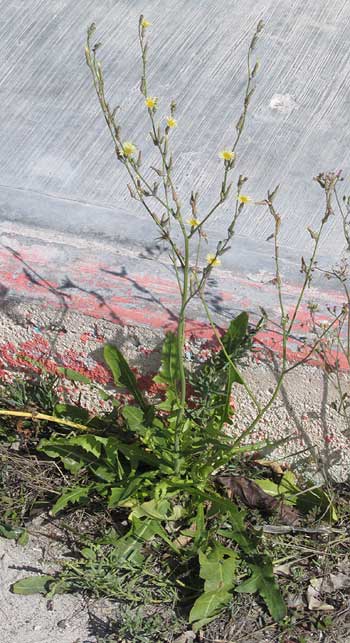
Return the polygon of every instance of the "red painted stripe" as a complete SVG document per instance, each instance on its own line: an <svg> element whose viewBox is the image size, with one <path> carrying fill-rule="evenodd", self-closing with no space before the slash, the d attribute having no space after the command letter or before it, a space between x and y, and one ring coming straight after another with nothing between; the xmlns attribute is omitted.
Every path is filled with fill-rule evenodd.
<svg viewBox="0 0 350 643"><path fill-rule="evenodd" d="M0 247L0 294L3 298L14 296L35 301L43 301L54 308L61 308L64 301L69 309L98 319L102 318L123 325L142 325L166 331L175 329L179 298L175 281L147 274L132 273L125 276L114 274L93 255L89 261L84 257L80 260L74 260L68 265L55 265L55 252L49 247L37 244L23 246L15 252ZM232 310L247 309L254 309L254 293L263 291L266 299L272 301L276 301L276 290L274 285L251 281L245 277L229 275L223 271L218 271L217 277L220 282L219 300ZM281 356L282 350L281 335L271 330L258 335L258 341L268 349ZM188 320L185 333L204 338L212 338L213 334L209 324L199 320ZM332 291L316 291L317 298L324 304L341 305L343 300L341 293ZM310 329L308 325L309 317L305 307L299 311L293 332L307 335ZM304 356L306 351L296 339L288 347L288 359L294 361ZM349 364L343 355L339 356L334 352L329 352L329 361L334 364L337 358L341 369L349 369ZM299 290L297 286L288 283L283 290L289 301L295 300ZM67 277L80 288L61 289L61 287ZM309 363L322 363L318 357ZM288 311L291 315L293 310L290 305Z"/></svg>

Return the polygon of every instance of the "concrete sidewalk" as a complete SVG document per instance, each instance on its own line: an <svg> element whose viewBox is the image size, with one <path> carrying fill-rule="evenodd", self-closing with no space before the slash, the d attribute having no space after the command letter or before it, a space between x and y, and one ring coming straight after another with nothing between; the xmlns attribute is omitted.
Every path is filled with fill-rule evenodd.
<svg viewBox="0 0 350 643"><path fill-rule="evenodd" d="M113 147L101 115L84 60L85 27L95 20L103 46L101 52L111 104L120 103L125 136L144 150L144 158L152 160L154 151L147 139L147 116L139 90L140 69L137 36L138 15L143 11L150 21L150 93L160 97L160 112L166 114L170 98L178 103L178 127L173 133L177 187L185 204L192 188L199 189L201 217L218 197L222 164L217 151L231 142L243 99L247 48L258 19L263 18L266 24L256 52L261 64L247 126L238 155L237 171L248 176L247 193L255 199L265 198L267 189L281 183L277 206L283 217L282 250L284 276L294 284L299 276L300 256L311 248L306 225L316 228L323 212L323 193L311 178L321 171L344 168L345 174L350 165L350 133L348 128L350 4L345 0L318 0L287 0L256 2L252 0L159 0L141 1L43 0L2 2L0 105L3 126L0 132L0 208L2 243L35 259L34 266L41 267L41 276L50 280L53 275L72 280L79 271L84 288L95 279L96 256L106 265L111 252L119 256L112 269L131 271L135 283L154 280L154 297L165 272L171 279L165 256L154 242L156 231L144 212L128 196L123 168L113 158ZM273 271L271 242L266 241L272 230L272 221L263 207L246 208L238 230L238 241L223 258L222 269L216 273L218 290L239 291L235 304L252 303L259 285L258 303L271 306L271 287L266 286ZM325 264L331 265L339 258L345 246L340 218L331 218L321 252ZM209 251L226 228L230 214L229 206L215 216L209 228ZM25 296L24 282L7 283L3 264L3 286ZM333 296L325 282L319 282L320 296ZM249 285L237 287L237 278ZM95 248L89 264L89 248ZM79 256L79 243L86 249Z"/></svg>

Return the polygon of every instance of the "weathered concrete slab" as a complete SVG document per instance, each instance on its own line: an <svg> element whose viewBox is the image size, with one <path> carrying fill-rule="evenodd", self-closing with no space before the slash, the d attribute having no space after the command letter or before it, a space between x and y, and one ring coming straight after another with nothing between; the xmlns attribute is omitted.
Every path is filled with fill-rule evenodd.
<svg viewBox="0 0 350 643"><path fill-rule="evenodd" d="M258 19L263 18L267 26L256 51L261 63L251 114L239 153L238 171L250 177L247 192L256 200L264 197L268 188L281 184L278 207L284 218L282 237L286 276L298 273L300 252L307 252L310 241L305 229L308 224L315 228L322 215L322 192L311 178L320 171L350 166L350 131L348 127L350 3L345 0L285 0L256 2L252 0L175 0L133 0L76 0L16 0L2 2L0 104L0 213L3 233L11 222L35 239L36 230L43 244L46 264L56 260L51 236L65 235L65 264L58 266L61 272L68 268L75 236L116 246L120 255L132 255L135 271L142 244L153 250L155 230L143 212L128 196L122 167L115 162L113 149L93 92L83 53L86 26L95 20L104 47L101 51L111 102L122 104L121 119L125 125L125 137L134 140L150 159L154 152L145 135L147 118L139 90L137 23L141 11L153 22L150 32L151 92L161 98L160 105L164 112L171 97L178 102L178 127L173 134L176 156L176 181L185 203L192 187L199 189L201 215L214 201L220 186L221 161L216 153L231 140L240 111L245 80L245 57L249 40ZM240 274L270 274L272 249L266 239L271 231L271 220L263 208L252 207L246 210L239 229L239 241L224 258L223 267L228 276L239 269ZM331 218L321 252L328 262L334 262L344 247L340 219ZM212 241L225 230L230 211L227 207L211 222ZM156 274L160 262L140 263L140 273ZM261 297L271 300L268 287Z"/></svg>

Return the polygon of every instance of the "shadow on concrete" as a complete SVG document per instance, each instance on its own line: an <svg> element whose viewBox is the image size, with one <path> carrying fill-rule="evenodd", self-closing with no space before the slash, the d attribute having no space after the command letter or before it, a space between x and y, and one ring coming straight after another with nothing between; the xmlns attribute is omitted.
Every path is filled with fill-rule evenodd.
<svg viewBox="0 0 350 643"><path fill-rule="evenodd" d="M9 246L5 245L0 242L0 245L8 251L22 266L23 275L28 282L51 293L57 298L59 306L57 314L54 319L46 329L58 333L65 330L64 321L69 308L68 302L71 296L60 291L25 260L20 253ZM9 296L10 289L3 284L0 284L0 308L8 318L26 328L31 321L20 317L16 308L17 304L21 301L21 297L13 297ZM56 342L57 334L51 342L52 350Z"/></svg>
<svg viewBox="0 0 350 643"><path fill-rule="evenodd" d="M80 286L76 283L72 281L68 276L64 281L63 284L58 287L58 291L73 289L85 294L90 295L96 299L99 303L99 309L105 308L109 313L113 321L122 325L123 323L121 319L115 312L111 306L109 305L104 296L92 289L85 288Z"/></svg>
<svg viewBox="0 0 350 643"><path fill-rule="evenodd" d="M115 271L101 268L101 272L124 279L130 283L136 291L140 293L139 295L135 295L135 299L156 303L164 311L168 314L170 320L177 321L178 317L174 314L172 310L157 298L149 289L144 286L139 284L133 277L129 275L124 265L119 271L115 270Z"/></svg>
<svg viewBox="0 0 350 643"><path fill-rule="evenodd" d="M334 481L333 480L330 470L333 465L340 461L341 457L340 451L330 447L327 439L330 434L326 411L329 398L329 393L328 382L326 374L323 375L323 386L322 395L319 412L315 411L311 411L307 412L308 418L321 419L323 446L321 450L313 443L305 426L298 416L295 411L294 406L286 387L286 381L288 381L288 373L286 379L280 389L280 396L284 406L293 422L293 423L306 446L302 451L298 451L295 455L309 452L313 462L317 468L318 473L320 474L326 483ZM270 364L266 363L269 368L271 373L277 382L279 375L279 366L275 355L270 351ZM307 459L302 457L294 460L294 465L301 471L307 464Z"/></svg>
<svg viewBox="0 0 350 643"><path fill-rule="evenodd" d="M148 338L148 334L152 335L152 331L140 328L131 328L125 333L126 324L116 313L105 297L95 290L81 286L67 275L62 281L60 285L55 285L43 275L24 258L21 253L7 245L1 244L15 259L22 268L22 274L28 283L55 296L59 308L55 311L55 306L50 307L50 322L45 319L44 323L32 321L30 313L21 310L20 305L26 302L27 297L11 296L11 290L4 284L0 283L0 309L11 321L25 329L33 327L33 331L45 335L50 347L50 352L55 354L58 337L63 332L68 332L67 317L68 313L77 311L71 309L72 294L66 291L78 291L96 299L103 319L103 310L109 313L104 318L115 323L115 333L110 341L116 345L122 350L129 342L135 347L146 345L152 352L151 362L154 368L154 373L159 367L160 361L161 345L160 341L153 345ZM139 298L146 302L151 302L167 313L169 320L176 323L177 316L154 295L148 288L141 285L127 273L126 269L123 265L120 271L101 270L108 274L124 279L129 282L135 292L132 293L132 300ZM97 347L90 351L86 351L86 356L91 358L100 364L104 364L102 348ZM140 352L139 358L141 370L148 370L149 351L145 351L145 356ZM98 336L97 320L94 326L96 336ZM145 311L145 319L147 322L147 308L143 307ZM42 303L45 310L45 297ZM81 327L81 332L88 329Z"/></svg>

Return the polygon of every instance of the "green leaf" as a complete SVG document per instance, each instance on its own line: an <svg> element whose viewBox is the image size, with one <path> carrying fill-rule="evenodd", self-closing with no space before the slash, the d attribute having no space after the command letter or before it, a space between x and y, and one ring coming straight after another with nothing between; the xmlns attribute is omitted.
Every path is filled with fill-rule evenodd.
<svg viewBox="0 0 350 643"><path fill-rule="evenodd" d="M205 580L204 591L209 592L225 590L229 590L233 588L235 580L235 575L237 564L237 554L232 550L216 542L211 551L204 553L203 551L199 551L200 572L200 577Z"/></svg>
<svg viewBox="0 0 350 643"><path fill-rule="evenodd" d="M245 312L241 312L235 319L231 321L229 327L221 341L231 359L234 359L235 354L243 343L248 331L248 314ZM226 399L231 393L231 389L234 382L241 384L243 384L243 380L231 360L228 364L228 372L226 390ZM220 354L223 361L227 361L227 357L222 350Z"/></svg>
<svg viewBox="0 0 350 643"><path fill-rule="evenodd" d="M260 563L262 564L256 564L248 563L252 571L252 576L246 581L235 588L235 591L242 593L253 593L258 592L264 600L273 619L278 622L284 618L286 614L286 607L283 599L274 577L273 572L272 563L266 559Z"/></svg>
<svg viewBox="0 0 350 643"><path fill-rule="evenodd" d="M204 503L200 501L197 506L197 511L195 521L196 526L196 530L194 534L194 542L196 546L200 545L202 540L206 539L207 535L207 531L205 522Z"/></svg>
<svg viewBox="0 0 350 643"><path fill-rule="evenodd" d="M134 406L124 406L122 410L122 414L125 419L130 430L135 433L143 435L147 428L143 425L144 418L144 414L142 410L138 407Z"/></svg>
<svg viewBox="0 0 350 643"><path fill-rule="evenodd" d="M318 509L320 514L327 520L337 523L338 517L334 504L332 500L325 490L321 487L313 488L315 483L307 482L308 489L306 489L298 495L296 504L298 509L304 513L307 513L313 509Z"/></svg>
<svg viewBox="0 0 350 643"><path fill-rule="evenodd" d="M1 537L12 540L17 540L22 536L25 531L23 528L19 527L12 527L6 524L1 522L0 525L0 537Z"/></svg>
<svg viewBox="0 0 350 643"><path fill-rule="evenodd" d="M228 369L226 382L224 403L221 414L221 423L227 422L232 414L230 402L233 383L243 384L243 381L232 360L234 359L235 354L243 342L248 332L248 313L243 312L231 321L228 329L221 340L231 360L228 364ZM227 358L223 351L221 351L222 360L227 360Z"/></svg>
<svg viewBox="0 0 350 643"><path fill-rule="evenodd" d="M112 487L110 491L110 494L108 500L108 506L109 508L113 508L117 507L120 500L122 496L124 491L124 487Z"/></svg>
<svg viewBox="0 0 350 643"><path fill-rule="evenodd" d="M53 438L49 439L42 439L37 447L39 451L43 451L47 455L52 458L60 458L65 468L69 471L74 474L78 473L87 463L95 462L95 458L93 458L88 453L83 451L80 447L78 447L71 442L72 438Z"/></svg>
<svg viewBox="0 0 350 643"><path fill-rule="evenodd" d="M228 422L232 414L231 403L231 395L233 383L236 382L242 384L243 382L237 370L229 363L227 376L225 385L225 389L224 402L221 407L219 405L219 412L221 423L221 425L226 422Z"/></svg>
<svg viewBox="0 0 350 643"><path fill-rule="evenodd" d="M242 344L247 335L248 331L248 323L249 319L247 313L243 311L234 319L230 323L229 327L224 335L221 340L228 354L231 356L235 354ZM223 353L223 359L226 359L225 355Z"/></svg>
<svg viewBox="0 0 350 643"><path fill-rule="evenodd" d="M70 504L77 504L86 501L89 495L93 485L91 485L84 487L78 487L68 488L60 497L56 502L51 509L51 513L54 517L58 513L66 508Z"/></svg>
<svg viewBox="0 0 350 643"><path fill-rule="evenodd" d="M116 477L120 479L124 477L125 472L123 467L119 459L118 448L118 440L113 437L109 437L106 442L104 446L106 457L106 463L115 471Z"/></svg>
<svg viewBox="0 0 350 643"><path fill-rule="evenodd" d="M158 466L159 462L156 456L135 444L129 443L131 444L124 443L118 440L118 449L123 455L126 459L130 461L131 465L136 469L139 462L145 463L151 466Z"/></svg>
<svg viewBox="0 0 350 643"><path fill-rule="evenodd" d="M231 593L224 590L221 591L205 592L197 598L190 612L189 621L192 625L194 631L197 631L214 619L230 601L232 597Z"/></svg>
<svg viewBox="0 0 350 643"><path fill-rule="evenodd" d="M92 380L86 376L80 373L69 368L62 367L58 367L58 372L62 373L65 378L70 380L84 383L88 384L92 382Z"/></svg>
<svg viewBox="0 0 350 643"><path fill-rule="evenodd" d="M145 502L138 506L133 509L132 515L138 518L141 518L145 516L156 519L163 520L167 518L170 508L170 504L168 500L164 498L157 500L153 498L149 501Z"/></svg>
<svg viewBox="0 0 350 643"><path fill-rule="evenodd" d="M96 561L96 553L93 549L89 547L84 547L86 548L81 549L80 554L86 559L92 561Z"/></svg>
<svg viewBox="0 0 350 643"><path fill-rule="evenodd" d="M141 409L145 412L149 411L150 405L145 401L141 392L139 389L135 376L124 357L117 347L108 343L104 348L104 358L112 373L116 386L122 386L126 387L138 403Z"/></svg>
<svg viewBox="0 0 350 643"><path fill-rule="evenodd" d="M205 492L204 493L196 489L194 495L212 503L211 514L219 513L223 515L227 514L227 519L231 525L231 529L227 531L228 537L238 544L246 554L254 554L256 551L257 541L255 537L248 532L244 520L246 513L229 500L221 497L217 494Z"/></svg>
<svg viewBox="0 0 350 643"><path fill-rule="evenodd" d="M218 428L222 427L223 424L229 420L233 412L231 406L231 394L233 383L244 384L242 378L233 361L246 339L248 331L248 316L246 312L243 312L230 322L229 327L221 340L224 347L217 356L215 368L217 372L224 372L226 379L224 386L224 391L218 390L211 392L210 397L210 406L214 415L219 421Z"/></svg>
<svg viewBox="0 0 350 643"><path fill-rule="evenodd" d="M140 540L148 542L156 536L161 538L167 543L170 548L178 554L179 550L170 539L167 533L158 520L148 519L150 518L143 519L133 516L132 519L132 532L133 536Z"/></svg>
<svg viewBox="0 0 350 643"><path fill-rule="evenodd" d="M90 465L90 469L96 477L103 481L108 483L112 483L116 481L116 471L114 471L110 467L106 466L103 464L98 464L98 463L94 465Z"/></svg>
<svg viewBox="0 0 350 643"><path fill-rule="evenodd" d="M161 410L170 411L176 407L178 395L178 382L179 378L178 371L178 355L177 336L172 332L167 332L162 346L161 365L159 372L152 380L157 383L165 386L165 400L156 406Z"/></svg>
<svg viewBox="0 0 350 643"><path fill-rule="evenodd" d="M99 458L101 455L102 450L102 446L106 443L107 439L100 436L91 435L85 434L87 435L83 435L69 438L70 444L74 446L78 446L88 453L92 454L94 457Z"/></svg>
<svg viewBox="0 0 350 643"><path fill-rule="evenodd" d="M17 541L21 546L25 546L28 543L29 539L29 535L27 531L25 530L24 529L22 533L19 537Z"/></svg>
<svg viewBox="0 0 350 643"><path fill-rule="evenodd" d="M167 388L170 388L174 391L176 391L178 378L178 360L177 337L173 332L167 332L162 346L161 365L160 369L157 375L153 378L156 383L165 384Z"/></svg>
<svg viewBox="0 0 350 643"><path fill-rule="evenodd" d="M55 581L54 577L49 575L42 575L38 576L27 577L22 579L18 581L11 586L11 591L16 594L25 595L29 595L39 593L43 594L47 594L50 588L50 584Z"/></svg>
<svg viewBox="0 0 350 643"><path fill-rule="evenodd" d="M234 586L236 573L237 561L237 554L232 550L218 543L214 543L208 551L199 551L200 577L205 581L203 594L195 601L190 614L190 622L194 624L195 631L211 621L227 604L231 599L232 596L230 592Z"/></svg>
<svg viewBox="0 0 350 643"><path fill-rule="evenodd" d="M56 416L66 418L68 417L74 421L85 422L89 420L89 413L86 409L74 405L66 404L56 404L54 411Z"/></svg>
<svg viewBox="0 0 350 643"><path fill-rule="evenodd" d="M144 490L152 484L151 481L152 481L159 476L158 470L153 471L149 471L138 475L125 482L123 487L118 486L112 487L108 506L113 509L117 506L125 506L130 498L137 498L140 490Z"/></svg>
<svg viewBox="0 0 350 643"><path fill-rule="evenodd" d="M143 542L141 540L137 540L133 537L128 534L124 537L119 539L116 544L115 549L116 556L121 566L126 562L134 567L142 567L144 561L144 557L141 551L143 546Z"/></svg>
<svg viewBox="0 0 350 643"><path fill-rule="evenodd" d="M275 497L283 497L283 500L286 504L295 505L297 501L295 494L299 491L297 487L293 489L288 483L287 480L283 482L284 475L279 484L278 484L267 478L268 479L262 478L252 480L255 483L268 494Z"/></svg>

